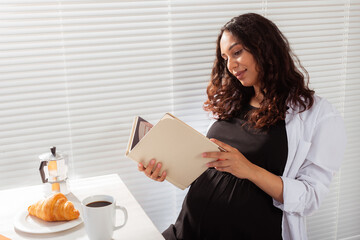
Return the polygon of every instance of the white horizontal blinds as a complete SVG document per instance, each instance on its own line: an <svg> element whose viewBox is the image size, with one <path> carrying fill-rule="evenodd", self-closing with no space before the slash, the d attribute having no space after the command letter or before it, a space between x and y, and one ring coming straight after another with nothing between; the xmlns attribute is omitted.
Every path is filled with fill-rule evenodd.
<svg viewBox="0 0 360 240"><path fill-rule="evenodd" d="M346 96L344 109L346 128L347 126L347 146L346 157L341 172L341 182L339 212L337 239L346 239L355 236L359 239L360 233L359 225L360 221L360 173L360 151L360 129L359 125L360 119L360 83L359 79L360 73L360 1L349 1L349 16L347 44L346 73Z"/></svg>
<svg viewBox="0 0 360 240"><path fill-rule="evenodd" d="M262 1L200 1L182 0L178 1L171 1L171 19L173 78L174 86L174 113L199 131L205 133L209 123L208 115L202 108L203 103L206 99L206 89L210 76L215 54L216 41L220 28L233 17L246 12L259 12L262 8Z"/></svg>
<svg viewBox="0 0 360 240"><path fill-rule="evenodd" d="M33 184L39 184L41 180L38 169L39 165L38 155L50 150L51 145L56 145L59 149L70 150L70 138L66 92L66 82L63 46L59 11L58 4L51 1L34 2L30 4L25 1L2 1L0 7L0 121L0 189Z"/></svg>
<svg viewBox="0 0 360 240"><path fill-rule="evenodd" d="M72 124L73 157L77 159L75 163L76 174L80 176L96 169L96 173L102 168L106 171L113 171L111 165L116 164L128 164L128 161L113 161L119 158L119 149L124 154L133 117L138 113L150 120L158 120L164 112L171 110L171 92L169 34L167 15L167 1L148 2L132 1L128 2L120 1L103 2L85 1L75 3L71 1L62 1L61 6L62 26L66 59L70 112ZM99 166L99 158L103 159Z"/></svg>
<svg viewBox="0 0 360 240"><path fill-rule="evenodd" d="M174 100L174 114L180 118L200 132L205 134L210 122L208 114L202 108L203 104L206 99L206 88L210 77L213 64L215 57L216 41L221 27L233 17L246 12L259 12L262 8L262 1L202 1L179 0L175 1L171 1L171 29L172 57ZM183 199L187 192L177 190L176 200L177 212L180 210Z"/></svg>
<svg viewBox="0 0 360 240"><path fill-rule="evenodd" d="M154 124L162 117L164 113L172 111L172 86L170 68L171 70L168 11L168 1L71 1L61 1L61 14L65 53L66 73L68 82L69 110L71 121L72 144L75 174L78 177L111 173L115 172L119 174L159 229L168 225L173 207L172 197L174 189L166 184L160 184L148 179L137 171L136 163L124 156L134 116L140 115Z"/></svg>

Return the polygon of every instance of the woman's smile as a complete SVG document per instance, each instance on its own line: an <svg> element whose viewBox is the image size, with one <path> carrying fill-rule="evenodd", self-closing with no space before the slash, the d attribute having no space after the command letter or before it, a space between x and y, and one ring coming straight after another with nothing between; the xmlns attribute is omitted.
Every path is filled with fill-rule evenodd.
<svg viewBox="0 0 360 240"><path fill-rule="evenodd" d="M235 72L233 73L239 81L240 80L241 80L245 78L245 74L247 70L248 69L243 69L245 70Z"/></svg>

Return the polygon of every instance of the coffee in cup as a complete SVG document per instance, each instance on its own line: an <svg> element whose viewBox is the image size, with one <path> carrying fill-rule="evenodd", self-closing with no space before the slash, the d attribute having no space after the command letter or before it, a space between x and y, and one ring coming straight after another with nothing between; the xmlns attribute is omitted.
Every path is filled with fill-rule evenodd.
<svg viewBox="0 0 360 240"><path fill-rule="evenodd" d="M85 206L90 207L101 207L106 206L111 204L111 202L105 201L96 201L94 202L89 203Z"/></svg>
<svg viewBox="0 0 360 240"><path fill-rule="evenodd" d="M82 202L82 206L83 216L85 227L86 232L90 240L106 240L111 239L114 231L115 230L119 229L125 225L127 221L127 211L124 207L116 205L116 202L113 196L107 195L95 195L85 198ZM124 217L123 224L119 226L115 226L116 214L116 210L122 210Z"/></svg>

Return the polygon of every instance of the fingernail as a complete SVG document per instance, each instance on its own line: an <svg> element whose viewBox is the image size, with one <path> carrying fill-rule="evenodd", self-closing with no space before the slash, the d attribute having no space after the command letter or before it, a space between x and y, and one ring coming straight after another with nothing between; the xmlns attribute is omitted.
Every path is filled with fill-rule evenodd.
<svg viewBox="0 0 360 240"><path fill-rule="evenodd" d="M159 162L157 165L157 168L161 168L161 164Z"/></svg>
<svg viewBox="0 0 360 240"><path fill-rule="evenodd" d="M202 153L202 157L206 157L207 155L207 153Z"/></svg>
<svg viewBox="0 0 360 240"><path fill-rule="evenodd" d="M154 164L155 162L155 160L153 158L150 162L150 164Z"/></svg>

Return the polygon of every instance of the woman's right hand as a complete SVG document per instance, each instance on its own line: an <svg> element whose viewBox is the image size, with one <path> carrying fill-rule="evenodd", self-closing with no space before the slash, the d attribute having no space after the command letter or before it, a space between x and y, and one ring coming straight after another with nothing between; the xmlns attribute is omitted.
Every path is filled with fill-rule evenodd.
<svg viewBox="0 0 360 240"><path fill-rule="evenodd" d="M138 170L145 173L146 176L156 181L162 182L164 181L166 177L166 173L164 170L160 177L159 174L161 170L162 164L160 163L156 163L156 160L152 158L146 168L142 163L139 163L138 166ZM156 165L156 167L154 171L151 170L153 170L155 165Z"/></svg>

